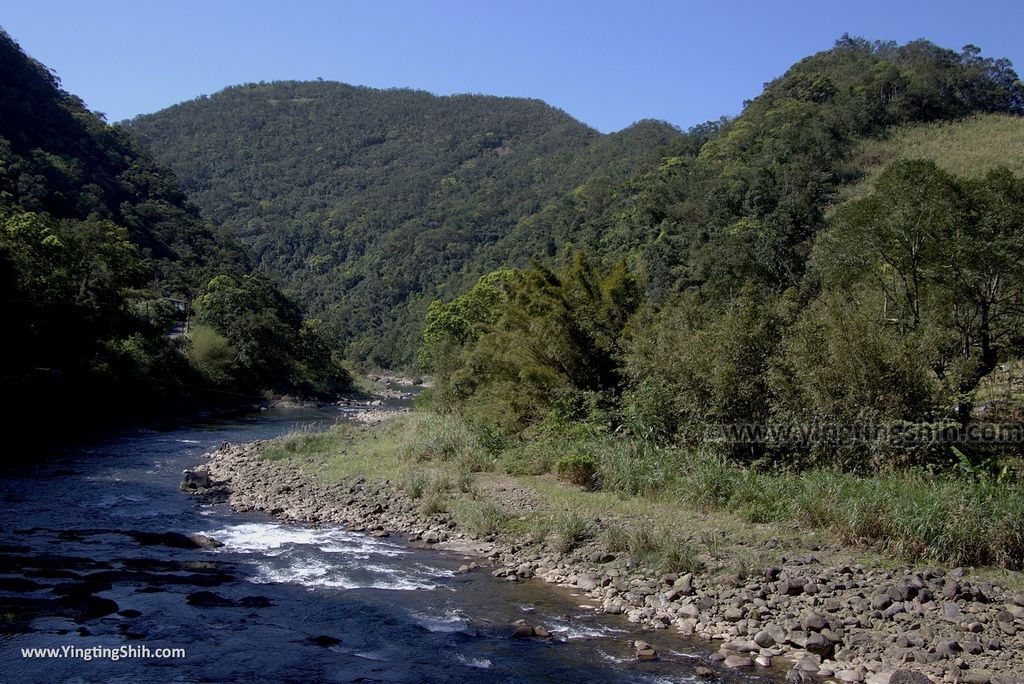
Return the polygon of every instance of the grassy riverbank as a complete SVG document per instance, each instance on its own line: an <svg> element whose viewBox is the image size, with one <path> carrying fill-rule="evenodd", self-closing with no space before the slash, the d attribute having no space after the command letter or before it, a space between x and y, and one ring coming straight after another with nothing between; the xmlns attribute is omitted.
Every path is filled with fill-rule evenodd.
<svg viewBox="0 0 1024 684"><path fill-rule="evenodd" d="M271 459L293 459L327 482L356 477L395 482L427 512L447 511L466 531L540 544L565 553L585 541L596 541L609 552L628 551L651 569L668 572L702 571L720 576L758 572L783 550L841 551L847 557L886 562L937 563L952 566L987 566L1007 584L1021 586L1020 569L1024 560L1024 494L1018 484L914 471L861 476L825 470L773 474L729 464L708 453L656 447L636 439L591 433L581 427L539 434L530 441L508 445L489 443L457 417L415 412L374 427L343 425L322 433L295 433L270 443L264 454Z"/></svg>

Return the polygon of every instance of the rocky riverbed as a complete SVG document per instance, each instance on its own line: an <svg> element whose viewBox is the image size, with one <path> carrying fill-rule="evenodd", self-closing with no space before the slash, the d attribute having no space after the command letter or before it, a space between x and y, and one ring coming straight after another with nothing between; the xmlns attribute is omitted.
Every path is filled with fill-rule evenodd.
<svg viewBox="0 0 1024 684"><path fill-rule="evenodd" d="M481 539L461 530L448 514L422 515L416 503L391 482L346 481L326 484L307 473L293 460L269 461L260 454L266 442L223 446L209 455L208 463L185 475L181 489L208 499L226 500L239 511L262 511L288 521L312 524L339 524L380 538L403 534L409 542L460 550L479 556L480 561L464 565L461 571L476 571L479 563L511 583L537 579L570 587L587 595L597 610L620 615L653 630L673 629L719 645L713 658L729 669L785 668L787 681L865 682L875 684L946 682L1013 684L1024 682L1024 596L1008 592L992 581L972 582L963 569L923 568L884 569L829 557L827 563L813 553L780 555L775 565L755 569L750 577L724 582L695 574L647 576L629 555L608 553L593 543L562 555L542 546L525 546L490 537ZM657 657L656 631L648 644L637 643L637 657ZM513 491L503 503L514 506L529 493Z"/></svg>

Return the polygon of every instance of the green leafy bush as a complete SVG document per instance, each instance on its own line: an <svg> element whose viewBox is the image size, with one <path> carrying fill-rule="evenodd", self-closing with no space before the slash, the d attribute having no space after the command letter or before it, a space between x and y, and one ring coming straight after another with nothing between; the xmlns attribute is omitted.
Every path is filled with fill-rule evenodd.
<svg viewBox="0 0 1024 684"><path fill-rule="evenodd" d="M588 490L596 489L598 485L597 476L597 465L592 456L577 453L561 458L556 465L556 471L559 478L572 484Z"/></svg>

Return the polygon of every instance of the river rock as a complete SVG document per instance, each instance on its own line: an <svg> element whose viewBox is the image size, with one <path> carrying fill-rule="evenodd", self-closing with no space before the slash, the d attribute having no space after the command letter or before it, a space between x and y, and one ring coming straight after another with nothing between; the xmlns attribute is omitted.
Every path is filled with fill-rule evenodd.
<svg viewBox="0 0 1024 684"><path fill-rule="evenodd" d="M246 596L239 600L236 605L240 607L255 608L264 608L273 605L269 598L262 596L257 596Z"/></svg>
<svg viewBox="0 0 1024 684"><path fill-rule="evenodd" d="M733 654L725 657L723 664L726 667L732 669L751 667L752 662L749 656L743 655Z"/></svg>
<svg viewBox="0 0 1024 684"><path fill-rule="evenodd" d="M809 652L824 657L830 657L834 650L834 645L830 640L820 633L810 633L807 638L803 647Z"/></svg>
<svg viewBox="0 0 1024 684"><path fill-rule="evenodd" d="M884 610L892 604L892 599L886 594L878 594L871 599L871 607L875 610Z"/></svg>
<svg viewBox="0 0 1024 684"><path fill-rule="evenodd" d="M657 658L657 651L647 642L642 640L638 640L633 642L635 657L638 660L653 660Z"/></svg>
<svg viewBox="0 0 1024 684"><path fill-rule="evenodd" d="M340 644L342 640L328 635L317 635L309 639L310 642L318 646L326 648Z"/></svg>
<svg viewBox="0 0 1024 684"><path fill-rule="evenodd" d="M922 673L915 671L902 669L894 672L888 680L888 684L932 684L931 680Z"/></svg>
<svg viewBox="0 0 1024 684"><path fill-rule="evenodd" d="M199 470L186 470L183 474L183 478L179 486L182 491L191 492L202 489L209 488L212 484L210 476L207 472Z"/></svg>
<svg viewBox="0 0 1024 684"><path fill-rule="evenodd" d="M512 632L510 636L512 638L525 638L532 637L534 633L533 629L525 620L521 619L512 623Z"/></svg>
<svg viewBox="0 0 1024 684"><path fill-rule="evenodd" d="M34 592L44 588L44 586L34 581L18 577L4 577L0 579L0 591L20 593Z"/></svg>
<svg viewBox="0 0 1024 684"><path fill-rule="evenodd" d="M936 643L935 648L935 653L941 657L946 658L954 657L963 650L960 645L956 640L943 640Z"/></svg>
<svg viewBox="0 0 1024 684"><path fill-rule="evenodd" d="M186 602L190 605L201 608L230 607L235 606L235 602L225 597L210 591L199 591L187 595Z"/></svg>
<svg viewBox="0 0 1024 684"><path fill-rule="evenodd" d="M198 548L220 548L225 545L221 542L204 534L198 533L191 535L190 538Z"/></svg>
<svg viewBox="0 0 1024 684"><path fill-rule="evenodd" d="M116 613L119 609L118 603L110 599L94 596L85 597L66 597L55 601L59 605L68 608L77 622L84 622Z"/></svg>
<svg viewBox="0 0 1024 684"><path fill-rule="evenodd" d="M803 629L809 632L820 632L829 625L826 620L817 612L810 612L805 614L801 622Z"/></svg>

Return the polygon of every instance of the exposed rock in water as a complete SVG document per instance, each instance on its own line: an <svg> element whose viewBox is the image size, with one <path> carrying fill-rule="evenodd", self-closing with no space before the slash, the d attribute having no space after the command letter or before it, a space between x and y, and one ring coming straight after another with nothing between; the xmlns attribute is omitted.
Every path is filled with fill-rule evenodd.
<svg viewBox="0 0 1024 684"><path fill-rule="evenodd" d="M179 486L182 491L194 491L211 487L211 479L207 472L200 470L186 470L183 474L183 478Z"/></svg>
<svg viewBox="0 0 1024 684"><path fill-rule="evenodd" d="M190 536L190 538L198 548L219 548L224 546L223 543L206 535L197 533Z"/></svg>
<svg viewBox="0 0 1024 684"><path fill-rule="evenodd" d="M236 605L234 601L213 592L207 591L201 591L188 594L186 600L189 605L202 608L225 607L233 607Z"/></svg>
<svg viewBox="0 0 1024 684"><path fill-rule="evenodd" d="M340 644L341 640L332 636L324 635L317 635L309 639L310 642L316 645L326 648Z"/></svg>
<svg viewBox="0 0 1024 684"><path fill-rule="evenodd" d="M639 640L634 642L635 658L638 660L653 660L657 659L658 655L656 651L648 642Z"/></svg>

